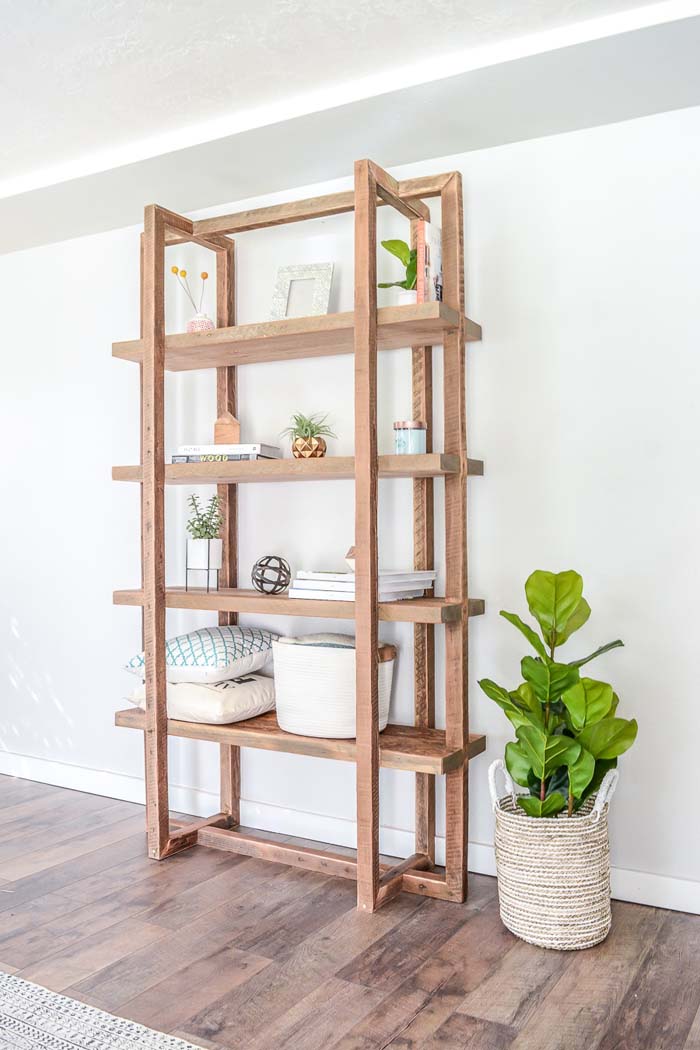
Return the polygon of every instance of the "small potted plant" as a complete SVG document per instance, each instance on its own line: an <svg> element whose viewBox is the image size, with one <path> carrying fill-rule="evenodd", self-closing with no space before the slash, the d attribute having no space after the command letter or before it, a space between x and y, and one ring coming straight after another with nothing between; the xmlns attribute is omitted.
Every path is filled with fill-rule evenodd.
<svg viewBox="0 0 700 1050"><path fill-rule="evenodd" d="M207 576L207 590L209 590L211 574L213 573L218 588L218 573L222 566L223 542L220 536L223 520L221 502L218 495L213 495L203 509L197 495L191 494L188 501L191 512L186 528L190 535L187 540L187 585L189 585L189 571L205 572Z"/></svg>
<svg viewBox="0 0 700 1050"><path fill-rule="evenodd" d="M292 424L281 433L290 437L292 454L296 458L319 458L325 456L327 450L326 437L337 437L326 422L327 415L314 414L308 417L300 413L296 413L292 418Z"/></svg>
<svg viewBox="0 0 700 1050"><path fill-rule="evenodd" d="M401 261L405 269L405 278L399 281L389 282L382 282L378 284L378 288L386 288L395 287L399 288L399 305L416 304L417 265L417 249L411 249L407 243L401 240L394 239L381 241L382 247Z"/></svg>
<svg viewBox="0 0 700 1050"><path fill-rule="evenodd" d="M534 571L524 584L529 609L540 628L541 636L515 613L501 612L526 638L536 653L521 660L522 682L510 690L486 678L478 683L487 696L500 706L515 729L516 739L505 747L505 766L499 759L489 769L489 781L496 819L495 847L501 919L509 930L525 940L548 948L573 949L589 947L606 938L611 922L607 809L617 780L617 758L631 747L637 735L637 721L617 716L619 699L610 684L580 675L581 668L596 657L623 644L620 639L606 644L587 656L562 663L555 654L589 618L591 609L583 595L583 581L579 573ZM508 793L499 799L494 779L499 769L503 772ZM516 793L514 782L526 793Z"/></svg>
<svg viewBox="0 0 700 1050"><path fill-rule="evenodd" d="M171 270L195 311L194 316L187 322L186 329L188 333L193 333L212 330L216 327L213 322L206 313L202 311L205 287L209 274L203 270L200 275L201 283L202 281L198 304L195 300L195 295L190 288L187 271L176 266L172 266Z"/></svg>

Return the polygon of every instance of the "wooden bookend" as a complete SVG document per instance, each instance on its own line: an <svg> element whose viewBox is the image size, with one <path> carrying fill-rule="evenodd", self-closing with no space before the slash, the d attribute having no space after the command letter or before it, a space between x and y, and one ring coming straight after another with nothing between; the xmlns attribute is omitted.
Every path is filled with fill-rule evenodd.
<svg viewBox="0 0 700 1050"><path fill-rule="evenodd" d="M240 444L240 423L229 411L225 412L216 420L214 430L214 444Z"/></svg>

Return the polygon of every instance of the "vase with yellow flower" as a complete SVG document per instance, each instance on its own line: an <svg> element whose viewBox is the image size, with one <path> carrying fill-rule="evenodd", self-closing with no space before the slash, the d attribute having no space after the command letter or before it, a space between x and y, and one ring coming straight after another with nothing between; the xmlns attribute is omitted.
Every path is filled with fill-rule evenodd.
<svg viewBox="0 0 700 1050"><path fill-rule="evenodd" d="M202 284L198 304L196 301L189 284L187 271L176 266L172 266L171 271L178 281L195 311L194 316L187 322L186 329L187 333L194 333L212 330L216 327L210 317L202 310L205 286L209 274L203 270L200 275Z"/></svg>

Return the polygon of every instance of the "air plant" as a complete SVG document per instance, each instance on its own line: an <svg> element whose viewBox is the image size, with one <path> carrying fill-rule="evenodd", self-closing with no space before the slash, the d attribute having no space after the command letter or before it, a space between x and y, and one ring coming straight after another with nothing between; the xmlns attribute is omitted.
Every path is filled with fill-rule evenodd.
<svg viewBox="0 0 700 1050"><path fill-rule="evenodd" d="M196 313L201 313L202 309L205 284L209 276L205 270L200 273L200 277L202 282L198 306L187 279L187 271L176 266L172 266L171 271L176 277L179 283L193 307Z"/></svg>

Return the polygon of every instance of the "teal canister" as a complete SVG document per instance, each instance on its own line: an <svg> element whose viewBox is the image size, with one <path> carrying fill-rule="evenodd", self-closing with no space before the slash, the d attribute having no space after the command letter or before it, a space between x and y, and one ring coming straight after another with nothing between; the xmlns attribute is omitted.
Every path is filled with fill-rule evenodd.
<svg viewBox="0 0 700 1050"><path fill-rule="evenodd" d="M395 444L395 454L426 454L426 436L427 426L425 422L416 420L409 421L398 421L393 424Z"/></svg>

